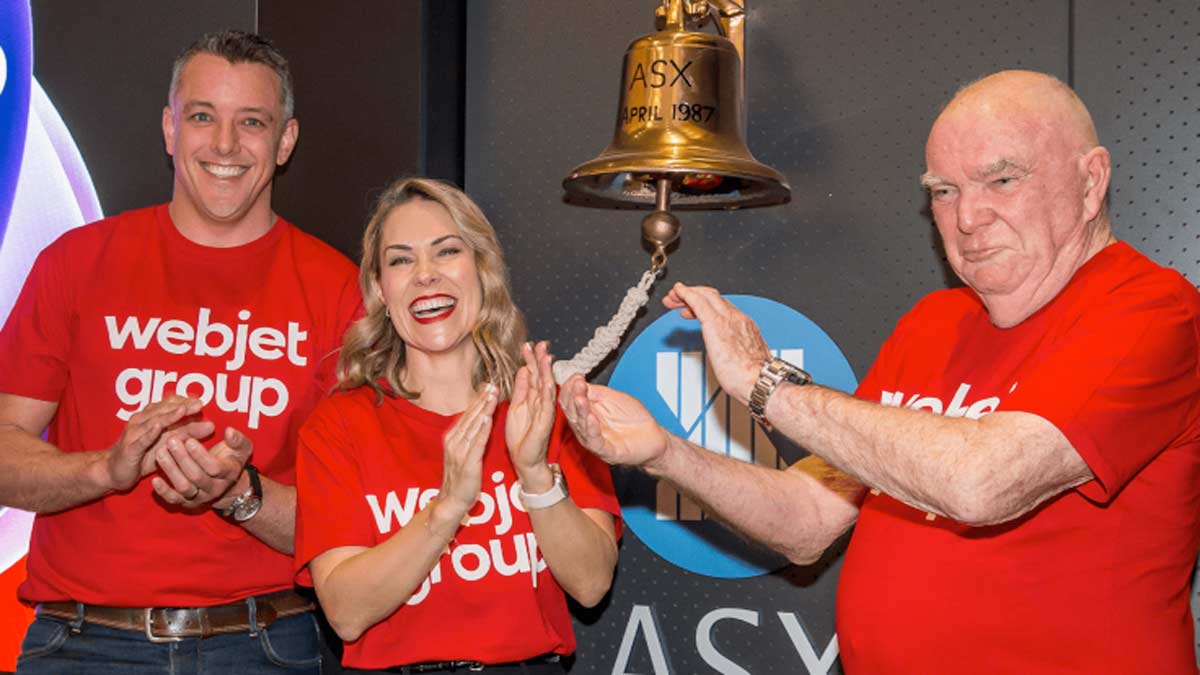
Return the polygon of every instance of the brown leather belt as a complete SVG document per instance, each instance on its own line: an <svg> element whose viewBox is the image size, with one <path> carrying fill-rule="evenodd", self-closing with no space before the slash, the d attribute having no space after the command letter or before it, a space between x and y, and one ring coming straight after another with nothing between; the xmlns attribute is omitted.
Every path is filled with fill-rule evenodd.
<svg viewBox="0 0 1200 675"><path fill-rule="evenodd" d="M162 607L146 608L114 607L68 602L48 602L37 604L36 615L53 617L70 621L78 620L111 628L142 632L152 642L178 641L183 638L194 637L204 638L219 634L249 631L251 627L249 599L211 607L179 608ZM292 590L283 590L268 594L254 597L256 628L265 628L278 619L313 610L311 602Z"/></svg>

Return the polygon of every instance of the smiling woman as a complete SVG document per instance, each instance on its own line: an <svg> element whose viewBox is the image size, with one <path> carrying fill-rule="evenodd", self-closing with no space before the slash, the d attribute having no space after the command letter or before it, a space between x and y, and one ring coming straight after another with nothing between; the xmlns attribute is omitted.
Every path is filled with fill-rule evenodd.
<svg viewBox="0 0 1200 675"><path fill-rule="evenodd" d="M436 356L472 362L476 360L476 349L470 337L480 313L482 291L474 256L461 236L448 211L436 202L418 198L393 209L384 221L381 234L381 267L378 279L371 284L382 302L394 328L406 347L406 380L421 380ZM508 356L500 348L500 360Z"/></svg>
<svg viewBox="0 0 1200 675"><path fill-rule="evenodd" d="M343 665L373 670L420 664L422 673L486 666L487 672L562 673L562 658L575 650L575 639L564 595L590 607L607 594L615 567L618 507L607 467L581 448L557 409L548 345L524 343L525 325L511 298L503 258L494 230L476 204L455 187L426 179L406 179L391 186L383 195L365 231L359 281L367 314L348 332L340 359L339 393L323 402L301 431L297 469L298 500L296 553L300 582L313 584L333 628L346 642Z"/></svg>
<svg viewBox="0 0 1200 675"><path fill-rule="evenodd" d="M349 331L342 355L345 387L367 385L384 394L381 378L395 395L411 399L418 397L399 376L408 371L409 351L422 351L422 343L409 346L404 326L425 321L437 323L457 313L456 327L465 326L478 357L470 371L472 390L488 380L499 387L502 398L510 394L509 387L520 364L520 346L526 335L523 317L512 301L502 252L494 230L476 204L460 190L442 182L408 178L394 184L383 193L364 233L360 280L367 316ZM436 305L408 306L422 299L445 305L447 299L455 300L454 308L441 314L429 311ZM427 333L447 336L452 325L441 325ZM427 289L403 298L405 280L410 290ZM448 292L467 294L457 299ZM459 304L475 305L456 310ZM441 300L429 296L437 292Z"/></svg>

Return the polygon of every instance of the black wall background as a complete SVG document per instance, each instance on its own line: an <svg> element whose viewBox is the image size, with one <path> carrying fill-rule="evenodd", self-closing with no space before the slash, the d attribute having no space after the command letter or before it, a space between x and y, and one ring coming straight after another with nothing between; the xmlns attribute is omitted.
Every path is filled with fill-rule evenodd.
<svg viewBox="0 0 1200 675"><path fill-rule="evenodd" d="M34 73L63 117L89 167L104 213L111 214L170 199L172 179L170 157L164 152L160 121L174 59L186 46L207 31L228 27L259 32L271 38L289 59L293 70L300 141L292 159L278 174L274 188L275 210L357 260L361 230L378 192L397 176L427 174L462 183L462 29L465 6L460 2L436 0L357 0L351 4L289 2L285 0L118 0L96 3L35 0L32 4L34 36Z"/></svg>
<svg viewBox="0 0 1200 675"><path fill-rule="evenodd" d="M260 31L277 41L295 66L301 141L295 157L276 182L276 210L356 258L360 231L374 194L394 176L423 172L464 183L495 223L506 247L516 295L537 337L550 339L561 356L582 346L648 264L639 242L638 213L582 209L562 204L560 181L570 168L598 154L611 137L622 52L631 40L653 30L653 0L613 0L597 3L544 0L361 0L345 4L250 0L64 2L34 0L35 74L66 121L90 170L106 214L168 200L172 178L158 125L173 59L181 48L205 30L228 26ZM1001 68L1019 67L1047 71L1073 84L1091 109L1115 164L1110 202L1117 235L1196 281L1200 266L1200 6L1193 0L1004 0L986 5L945 0L749 0L746 83L749 145L758 158L785 173L794 190L787 206L732 213L685 213L683 238L647 312L634 323L631 336L663 313L657 301L666 285L678 279L771 298L804 312L836 340L861 378L896 319L922 295L949 283L919 184L925 134L938 109L960 84ZM672 674L715 672L697 651L697 620L712 610L730 607L757 610L760 626L725 620L712 633L715 649L751 673L806 672L775 612L795 612L819 654L833 635L833 600L839 564L836 552L818 565L742 581L712 580L671 567L627 531L614 592L598 611L580 613L578 673L655 673L645 640L636 642L627 670L613 662L634 606L651 606ZM593 379L607 381L612 364Z"/></svg>
<svg viewBox="0 0 1200 675"><path fill-rule="evenodd" d="M60 2L41 0L31 3L33 25L34 75L61 115L88 166L101 205L106 216L170 199L172 178L170 158L164 150L161 121L174 58L203 32L224 27L253 30L255 23L255 1L200 0L187 3L165 3L154 0L122 0L117 3Z"/></svg>

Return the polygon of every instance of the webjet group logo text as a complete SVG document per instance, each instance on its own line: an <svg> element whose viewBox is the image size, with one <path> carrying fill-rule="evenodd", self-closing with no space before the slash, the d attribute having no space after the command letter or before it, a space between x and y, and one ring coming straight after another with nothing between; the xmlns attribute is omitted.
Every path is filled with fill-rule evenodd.
<svg viewBox="0 0 1200 675"><path fill-rule="evenodd" d="M777 434L768 435L752 419L748 410L721 390L706 360L699 322L683 319L677 310L660 317L635 339L618 363L608 384L639 399L665 429L713 452L774 468L782 468L802 458L804 451ZM636 471L620 471L616 477L623 518L638 537L660 556L683 569L713 577L742 578L764 574L786 565L786 559L747 542L704 514L699 505L670 486ZM756 322L773 353L809 371L818 383L851 393L857 385L855 375L840 349L819 326L792 308L765 298L742 295L725 296Z"/></svg>

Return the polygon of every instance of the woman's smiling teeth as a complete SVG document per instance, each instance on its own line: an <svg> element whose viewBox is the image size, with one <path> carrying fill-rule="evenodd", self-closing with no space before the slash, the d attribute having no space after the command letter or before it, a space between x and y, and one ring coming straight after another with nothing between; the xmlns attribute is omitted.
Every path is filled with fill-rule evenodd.
<svg viewBox="0 0 1200 675"><path fill-rule="evenodd" d="M221 178L240 176L248 170L248 167L243 166L214 164L201 162L201 166L209 173Z"/></svg>
<svg viewBox="0 0 1200 675"><path fill-rule="evenodd" d="M417 320L428 320L445 317L453 311L457 301L452 297L444 295L439 296L419 298L410 305L409 310Z"/></svg>

